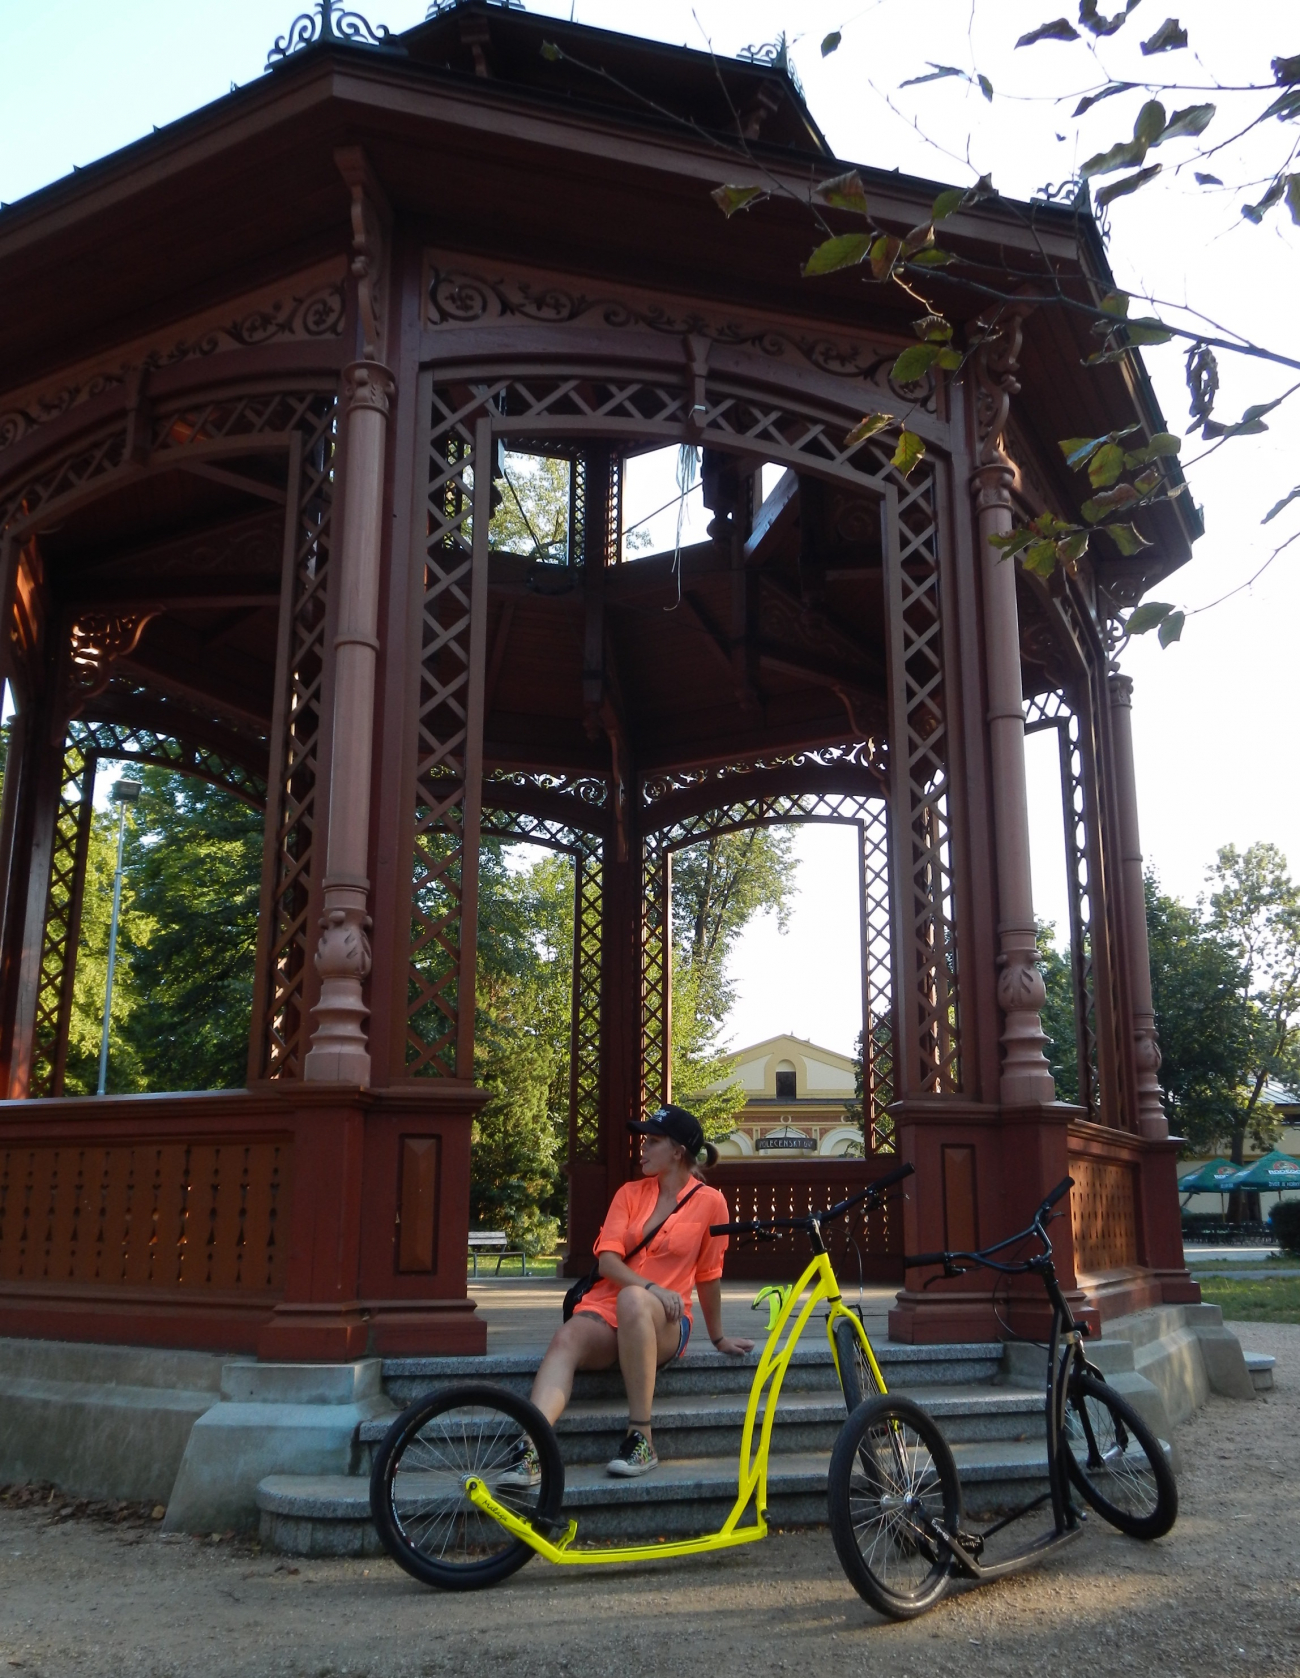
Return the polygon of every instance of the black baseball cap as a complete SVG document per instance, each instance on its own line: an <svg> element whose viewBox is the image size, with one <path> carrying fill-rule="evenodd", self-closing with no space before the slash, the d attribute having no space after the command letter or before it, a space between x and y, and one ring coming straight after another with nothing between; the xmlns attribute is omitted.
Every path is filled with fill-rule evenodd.
<svg viewBox="0 0 1300 1678"><path fill-rule="evenodd" d="M647 1135L665 1137L684 1147L693 1158L704 1149L705 1141L701 1125L694 1115L682 1107L669 1104L660 1107L643 1122L629 1122L628 1129Z"/></svg>

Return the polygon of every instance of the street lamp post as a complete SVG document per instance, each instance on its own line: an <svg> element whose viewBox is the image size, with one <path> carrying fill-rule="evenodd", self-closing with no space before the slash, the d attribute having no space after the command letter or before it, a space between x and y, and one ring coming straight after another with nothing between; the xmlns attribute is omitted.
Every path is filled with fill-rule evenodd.
<svg viewBox="0 0 1300 1678"><path fill-rule="evenodd" d="M108 959L106 989L101 1040L97 1094L102 1095L106 1093L111 1014L123 868L124 832L126 806L138 800L142 789L141 781L123 777L115 784L110 793L110 799L118 804L119 814Z"/></svg>

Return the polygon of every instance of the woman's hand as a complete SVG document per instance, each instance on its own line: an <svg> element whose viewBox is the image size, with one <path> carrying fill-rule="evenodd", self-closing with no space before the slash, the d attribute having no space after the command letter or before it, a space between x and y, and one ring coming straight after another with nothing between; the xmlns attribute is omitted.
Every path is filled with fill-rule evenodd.
<svg viewBox="0 0 1300 1678"><path fill-rule="evenodd" d="M716 1350L730 1356L742 1356L754 1349L755 1341L748 1339L734 1338L724 1335L714 1343Z"/></svg>
<svg viewBox="0 0 1300 1678"><path fill-rule="evenodd" d="M647 1288L648 1292L662 1304L669 1324L680 1321L684 1307L681 1295L658 1284L652 1283Z"/></svg>

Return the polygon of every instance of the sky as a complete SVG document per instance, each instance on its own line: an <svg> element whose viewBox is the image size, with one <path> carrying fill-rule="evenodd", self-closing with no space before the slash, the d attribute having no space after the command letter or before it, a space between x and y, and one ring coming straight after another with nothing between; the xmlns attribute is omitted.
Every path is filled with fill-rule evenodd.
<svg viewBox="0 0 1300 1678"><path fill-rule="evenodd" d="M1136 45L1163 21L1167 6L1147 0L1119 35L1097 46L1049 42L1014 52L1017 36L1074 6L1063 0L740 0L575 0L578 21L732 53L785 31L813 113L839 157L964 185L988 171L1001 191L1023 197L1068 177L1084 157L1128 136L1140 94L1104 101L1076 124L1050 95L1085 93L1108 75L1225 84L1270 82L1269 58L1300 50L1293 0L1250 0L1247 7L1181 0L1176 12L1192 38L1188 51L1142 60ZM1266 527L1262 516L1300 480L1300 409L1270 416L1268 433L1227 443L1189 475L1208 528L1191 562L1159 589L1160 597L1190 612L1182 642L1163 652L1151 638L1131 644L1121 662L1135 682L1134 730L1144 851L1166 890L1193 900L1220 845L1273 840L1300 869L1300 784L1296 772L1300 540L1246 587L1278 542L1300 529L1300 500ZM114 0L0 0L0 62L6 73L0 112L0 201L11 201L259 76L273 38L288 29L296 8L263 0ZM1280 208L1257 228L1240 218L1241 193L1195 185L1186 141L1164 149L1165 180L1112 206L1110 258L1121 285L1157 296L1163 309L1191 308L1291 357L1300 357L1300 313L1294 305L1300 234ZM760 919L743 938L732 967L741 998L731 1023L736 1045L785 1030L845 1050L858 1030L858 952L842 928L855 926L856 873L848 834L821 829L801 832L800 906L785 938ZM1036 910L1062 926L1065 917L1060 825L1046 751L1029 743ZM1270 123L1202 169L1266 185L1298 128ZM1286 372L1224 355L1219 412L1228 419L1288 388ZM1145 352L1171 430L1187 425L1181 351L1173 345ZM357 0L370 20L399 30L421 20L425 0ZM934 61L990 76L994 102L957 77L900 88ZM1170 95L1170 108L1213 98L1221 108L1203 144L1236 131L1234 94ZM569 17L571 0L530 0L530 12ZM838 28L841 49L823 60L818 42Z"/></svg>

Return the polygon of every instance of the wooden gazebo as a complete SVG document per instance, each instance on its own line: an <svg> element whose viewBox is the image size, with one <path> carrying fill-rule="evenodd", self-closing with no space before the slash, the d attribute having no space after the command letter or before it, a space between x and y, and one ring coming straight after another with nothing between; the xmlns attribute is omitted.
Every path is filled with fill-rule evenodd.
<svg viewBox="0 0 1300 1678"><path fill-rule="evenodd" d="M292 1360L481 1350L485 1335L465 1283L473 1052L478 843L487 834L547 845L573 859L576 909L569 1162L571 1262L581 1267L611 1190L631 1170L625 1120L667 1095L672 854L710 834L766 822L845 821L861 836L866 1131L918 1167L901 1215L864 1231L872 1274L902 1280L901 1250L997 1239L1069 1168L1077 1181L1060 1259L1081 1300L1103 1314L1199 1297L1182 1264L1174 1164L1156 1074L1126 681L1108 662L1113 615L1186 557L1194 531L1180 501L1146 513L1149 548L1040 582L987 545L1017 517L1076 503L1055 438L1161 420L1137 361L1086 371L1088 319L1038 302L1049 286L1095 300L1109 285L1094 223L1078 209L990 200L950 218L944 240L1016 299L964 374L897 389L889 369L910 334L910 300L849 273L807 282L809 186L839 172L779 51L729 61L463 0L395 38L317 1L257 82L0 213L0 518L5 674L17 703L0 826L0 1334L231 1348ZM246 1091L90 1098L61 1093L96 762L127 757L205 777L265 810L265 863ZM1024 729L1058 731L1070 869L1080 1105L1058 1104L1044 1051L1028 867ZM710 537L675 554L628 552L620 507L628 461L682 443L700 449ZM539 560L492 545L503 449L566 462L571 506L564 554ZM740 1211L819 1201L893 1165L870 1150L865 1160L734 1168L720 1177ZM987 1293L962 1281L900 1293L892 1333L915 1340L984 1338L994 1327ZM926 217L934 185L862 169L876 213L902 231ZM869 408L907 416L927 455L903 478L882 439L846 441ZM778 186L764 212L723 221L709 191L726 177ZM788 1267L780 1249L734 1260L734 1274ZM951 319L986 308L953 290Z"/></svg>

